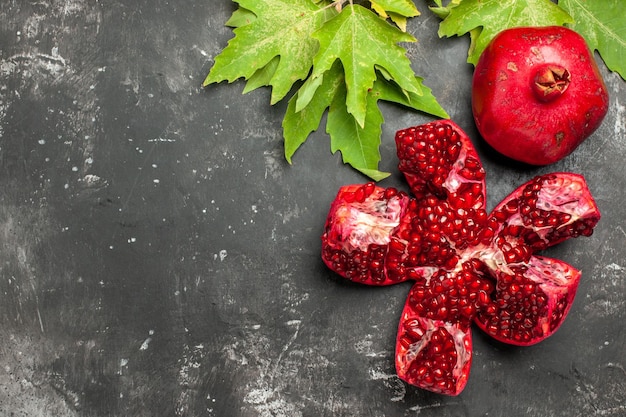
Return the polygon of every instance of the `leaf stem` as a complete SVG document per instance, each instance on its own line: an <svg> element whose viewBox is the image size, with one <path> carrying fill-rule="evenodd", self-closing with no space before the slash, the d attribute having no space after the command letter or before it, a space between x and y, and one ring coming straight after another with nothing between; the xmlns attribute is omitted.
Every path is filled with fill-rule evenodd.
<svg viewBox="0 0 626 417"><path fill-rule="evenodd" d="M353 0L335 0L324 7L324 9L329 8L335 8L339 14L342 10L343 6L346 2L347 1L351 5L353 5Z"/></svg>

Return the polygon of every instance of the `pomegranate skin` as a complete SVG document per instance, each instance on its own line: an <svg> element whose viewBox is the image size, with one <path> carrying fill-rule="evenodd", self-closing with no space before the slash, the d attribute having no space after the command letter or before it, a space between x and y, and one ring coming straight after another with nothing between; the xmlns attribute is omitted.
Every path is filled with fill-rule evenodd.
<svg viewBox="0 0 626 417"><path fill-rule="evenodd" d="M475 69L472 82L472 109L476 125L484 140L500 153L515 160L533 165L546 165L559 161L571 153L599 127L608 110L609 98L607 90L594 58L582 36L567 28L559 26L544 27L520 27L501 31L491 42L481 55Z"/></svg>

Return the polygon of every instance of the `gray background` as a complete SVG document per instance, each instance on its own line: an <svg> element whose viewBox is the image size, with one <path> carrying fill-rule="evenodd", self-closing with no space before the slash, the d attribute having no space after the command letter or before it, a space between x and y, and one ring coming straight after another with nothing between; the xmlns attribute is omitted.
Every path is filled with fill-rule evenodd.
<svg viewBox="0 0 626 417"><path fill-rule="evenodd" d="M296 153L292 167L283 160L281 124L285 103L270 107L268 89L242 95L243 83L199 87L214 60L233 33L223 25L236 6L229 0L125 0L3 1L0 5L0 416L541 416L625 416L625 329L626 221L624 216L626 176L626 83L600 63L611 97L610 111L599 130L570 157L550 167L534 168L515 164L493 153L476 134L470 111L471 68L465 61L469 38L438 39L438 21L419 0L422 16L410 22L409 29L420 41L406 46L417 75L423 76L451 117L472 136L486 168L490 208L532 175L552 171L572 171L584 174L604 216L593 237L565 242L548 252L584 270L578 296L564 325L554 336L533 348L504 347L475 330L473 371L465 391L459 397L443 397L406 385L395 376L393 354L396 326L410 284L373 289L345 282L327 270L320 261L320 234L329 204L340 185L367 180L341 163L339 154L331 156L328 137L320 130ZM381 169L395 172L380 185L407 188L395 169L394 131L433 119L396 106L385 106Z"/></svg>

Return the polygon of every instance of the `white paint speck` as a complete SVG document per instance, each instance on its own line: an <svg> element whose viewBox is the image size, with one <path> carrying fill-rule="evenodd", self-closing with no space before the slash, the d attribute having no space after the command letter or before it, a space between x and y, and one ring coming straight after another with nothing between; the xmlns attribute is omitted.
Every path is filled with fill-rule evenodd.
<svg viewBox="0 0 626 417"><path fill-rule="evenodd" d="M148 349L149 347L150 342L152 341L152 337L154 334L155 333L153 329L148 332L149 336L149 337L145 339L141 346L140 347L139 351L144 351Z"/></svg>
<svg viewBox="0 0 626 417"><path fill-rule="evenodd" d="M614 132L616 137L620 137L626 129L626 125L624 122L625 118L623 113L626 113L626 106L620 104L618 99L616 100L615 109L616 116L616 120L614 128Z"/></svg>
<svg viewBox="0 0 626 417"><path fill-rule="evenodd" d="M625 268L615 263L612 263L605 266L606 269L616 271L623 271Z"/></svg>
<svg viewBox="0 0 626 417"><path fill-rule="evenodd" d="M158 138L150 139L149 138L148 142L163 142L172 143L176 142L176 139L159 137Z"/></svg>
<svg viewBox="0 0 626 417"><path fill-rule="evenodd" d="M144 341L140 347L139 349L140 351L144 351L148 349L149 347L149 345L153 338L149 337L148 338L144 340Z"/></svg>

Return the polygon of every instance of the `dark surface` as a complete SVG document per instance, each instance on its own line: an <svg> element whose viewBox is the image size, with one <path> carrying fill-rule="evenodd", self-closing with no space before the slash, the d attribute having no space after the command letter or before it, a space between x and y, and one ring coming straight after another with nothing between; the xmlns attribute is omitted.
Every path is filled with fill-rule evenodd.
<svg viewBox="0 0 626 417"><path fill-rule="evenodd" d="M330 202L340 185L366 180L330 154L328 138L322 131L313 135L288 166L282 155L281 126L284 104L270 107L267 89L241 96L243 83L217 85L204 90L199 87L214 59L233 33L223 25L235 7L231 0L4 1L0 7L0 416L540 416L626 416L625 329L626 207L626 83L600 63L611 97L611 108L600 129L569 158L550 167L532 168L512 164L491 152L476 135L469 108L471 67L464 62L468 38L440 39L436 35L438 20L419 2L423 15L408 26L420 41L407 46L413 65L454 120L473 137L487 170L490 207L527 179L539 173L564 170L584 173L604 216L593 237L568 241L549 253L584 270L578 296L564 325L553 337L531 348L504 347L475 331L473 371L465 391L459 397L443 397L408 386L395 377L393 353L397 321L409 287L368 288L341 281L324 267L319 257L321 228ZM398 129L432 120L428 116L386 106L381 170L395 170L393 134ZM399 174L381 183L406 188Z"/></svg>

